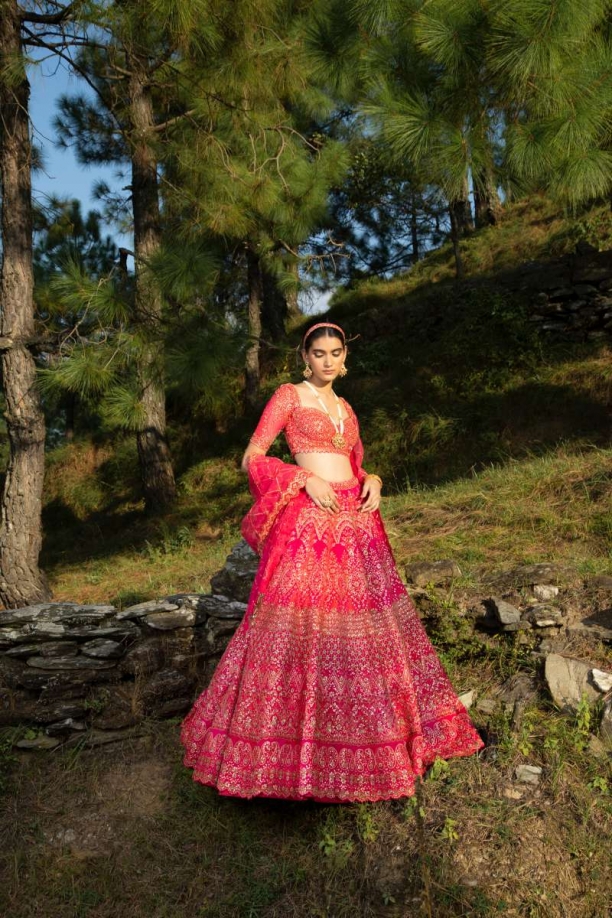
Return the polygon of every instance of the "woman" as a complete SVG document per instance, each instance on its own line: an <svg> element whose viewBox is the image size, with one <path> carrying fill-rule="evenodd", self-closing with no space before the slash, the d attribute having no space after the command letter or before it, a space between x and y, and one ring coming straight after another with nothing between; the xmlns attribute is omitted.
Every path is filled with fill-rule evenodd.
<svg viewBox="0 0 612 918"><path fill-rule="evenodd" d="M382 481L362 468L363 451L357 418L349 404L333 392L333 380L346 373L345 333L335 323L317 323L308 330L302 343L305 383L280 385L267 404L241 463L256 501L242 523L243 536L261 556L246 613L220 660L208 688L199 696L183 723L184 765L194 769L193 780L216 787L221 794L242 797L312 798L324 802L371 801L409 796L415 792L415 779L438 757L471 755L484 745L448 679L397 571L378 508ZM282 428L296 465L264 455Z"/></svg>

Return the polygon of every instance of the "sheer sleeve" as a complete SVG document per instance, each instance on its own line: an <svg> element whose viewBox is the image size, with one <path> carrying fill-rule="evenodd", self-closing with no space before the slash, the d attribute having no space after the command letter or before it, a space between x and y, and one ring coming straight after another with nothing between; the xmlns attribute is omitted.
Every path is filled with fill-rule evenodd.
<svg viewBox="0 0 612 918"><path fill-rule="evenodd" d="M285 426L295 404L293 386L288 383L281 385L270 398L264 409L250 442L266 451L270 448L276 437Z"/></svg>
<svg viewBox="0 0 612 918"><path fill-rule="evenodd" d="M359 430L359 423L356 414L351 408L352 413L354 418L358 434L358 439L351 452L350 460L353 471L358 479L360 484L363 482L367 475L366 471L362 466L364 455L364 449Z"/></svg>

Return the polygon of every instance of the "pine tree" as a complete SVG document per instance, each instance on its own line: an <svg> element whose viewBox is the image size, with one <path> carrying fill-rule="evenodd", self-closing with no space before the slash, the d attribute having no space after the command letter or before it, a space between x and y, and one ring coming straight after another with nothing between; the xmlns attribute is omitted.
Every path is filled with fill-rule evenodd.
<svg viewBox="0 0 612 918"><path fill-rule="evenodd" d="M79 200L51 198L44 208L34 208L34 291L37 325L45 340L45 363L52 366L68 359L71 342L90 340L93 346L99 346L98 331L102 316L94 310L91 297L84 304L79 297L76 301L58 296L53 284L67 272L81 278L85 275L98 284L112 270L118 258L117 248L111 237L102 235L100 213L91 210L84 218ZM45 411L55 410L61 417L54 425L56 431L63 421L66 441L73 440L80 405L81 423L85 421L84 404L75 387L53 389L47 385Z"/></svg>
<svg viewBox="0 0 612 918"><path fill-rule="evenodd" d="M273 301L279 294L294 293L301 246L327 216L329 188L343 177L346 164L342 146L316 133L316 116L330 107L328 98L311 80L307 60L302 51L304 29L309 13L301 4L280 0L251 8L244 3L244 16L234 15L214 63L190 60L185 74L193 88L188 106L196 114L174 130L175 156L166 162L168 185L165 200L179 236L189 237L196 228L222 240L234 254L234 264L242 266L246 282L246 297L238 318L244 319L248 340L245 357L245 397L248 407L256 404L260 377L259 358L264 319L272 338L283 335L283 323Z"/></svg>
<svg viewBox="0 0 612 918"><path fill-rule="evenodd" d="M38 562L42 542L41 517L44 462L45 422L36 380L35 350L37 345L33 291L31 170L32 154L29 126L29 83L26 71L25 49L40 28L50 33L61 29L76 12L77 4L20 5L16 0L0 0L0 191L2 199L2 266L0 274L0 300L2 307L0 326L0 355L10 453L0 512L0 601L8 608L50 598L50 588ZM55 43L60 48L64 40L60 30Z"/></svg>
<svg viewBox="0 0 612 918"><path fill-rule="evenodd" d="M81 162L128 162L131 170L131 203L135 269L134 320L139 329L138 377L141 424L136 435L146 509L153 513L171 504L176 499L176 486L166 434L166 415L163 342L164 305L162 295L151 266L161 250L163 238L159 183L160 140L166 122L178 115L172 109L176 96L172 91L176 82L175 59L189 42L188 37L193 29L197 40L206 46L207 38L200 18L209 12L207 3L180 2L144 3L132 1L108 4L97 10L93 19L92 44L82 50L75 62L76 70L86 78L97 94L94 102L82 97L63 99L57 125L62 142L75 144ZM103 44L99 37L101 28L105 30L107 38Z"/></svg>

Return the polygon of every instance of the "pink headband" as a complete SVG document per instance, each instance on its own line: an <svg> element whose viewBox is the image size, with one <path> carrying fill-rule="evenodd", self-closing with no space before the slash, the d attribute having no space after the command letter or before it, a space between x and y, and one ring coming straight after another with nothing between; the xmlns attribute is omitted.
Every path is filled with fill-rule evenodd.
<svg viewBox="0 0 612 918"><path fill-rule="evenodd" d="M332 323L326 322L316 324L308 329L304 335L302 342L302 346L303 348L307 337L316 329L323 327L330 327L335 329L341 332L342 336L342 340L345 341L345 334L342 328Z"/></svg>

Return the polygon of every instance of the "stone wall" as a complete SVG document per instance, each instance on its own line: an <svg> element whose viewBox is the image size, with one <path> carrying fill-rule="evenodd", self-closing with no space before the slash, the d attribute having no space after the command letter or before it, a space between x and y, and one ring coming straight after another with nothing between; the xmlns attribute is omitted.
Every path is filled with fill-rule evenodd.
<svg viewBox="0 0 612 918"><path fill-rule="evenodd" d="M528 292L533 291L531 320L545 332L588 340L605 339L612 336L612 250L599 252L583 244L578 246L576 252L550 262L531 262L523 265L507 279L508 285Z"/></svg>
<svg viewBox="0 0 612 918"><path fill-rule="evenodd" d="M0 726L29 724L38 735L19 740L16 745L25 748L47 748L78 743L93 745L109 742L136 730L145 717L166 717L186 713L196 696L208 683L222 653L244 614L259 557L242 541L232 550L223 569L211 579L211 594L181 593L119 610L110 605L85 605L69 602L51 602L13 610L0 611Z"/></svg>

